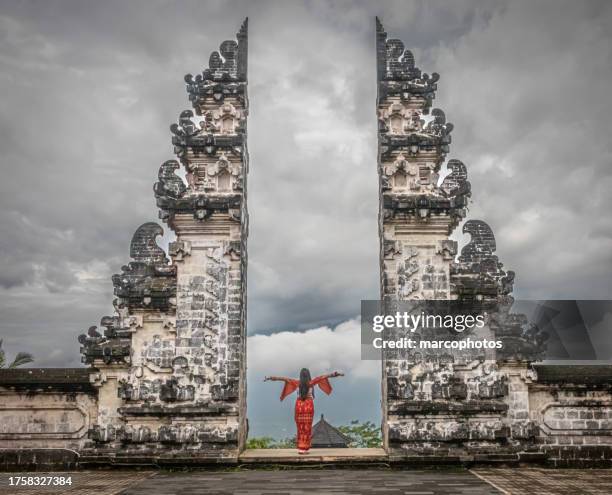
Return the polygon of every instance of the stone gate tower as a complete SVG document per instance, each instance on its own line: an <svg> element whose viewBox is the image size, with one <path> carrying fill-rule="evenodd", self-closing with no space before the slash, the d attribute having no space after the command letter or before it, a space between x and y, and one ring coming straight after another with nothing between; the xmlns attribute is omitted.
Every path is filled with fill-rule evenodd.
<svg viewBox="0 0 612 495"><path fill-rule="evenodd" d="M504 315L496 321L491 321L487 330L490 334L512 336L512 355L501 359L479 352L462 355L427 355L416 351L402 356L386 351L383 357L383 425L385 445L390 453L450 455L461 456L469 451L501 453L504 448L521 449L533 433L532 424L525 420L527 410L525 381L529 362L538 353L537 336L525 333L523 316L509 313L514 272L505 272L495 253L495 239L489 226L482 221L468 220L462 229L472 237L456 260L457 243L448 238L465 216L471 189L465 165L457 158L446 161L446 174L441 181L442 169L450 149L452 125L447 122L443 111L432 107L440 75L422 73L415 65L413 54L398 39L388 39L381 22L376 19L378 142L378 161L380 196L379 218L381 297L386 302L409 300L460 300ZM517 385L507 385L517 376Z"/></svg>
<svg viewBox="0 0 612 495"><path fill-rule="evenodd" d="M218 459L236 457L246 440L246 285L248 218L246 199L248 163L246 123L248 111L247 84L247 24L246 20L237 35L237 40L225 41L210 57L209 67L196 77L186 75L187 92L194 110L185 110L171 127L174 152L178 159L162 163L154 190L160 217L176 234L176 240L169 245L170 261L155 240L164 231L156 223L146 223L138 229L132 240L131 253L133 260L114 278L116 316L102 318L103 335L92 326L88 334L80 337L85 362L95 367L94 384L99 387L100 407L90 435L92 453L116 456L120 446L123 455L170 456L189 451L193 455ZM187 183L175 171L183 166Z"/></svg>

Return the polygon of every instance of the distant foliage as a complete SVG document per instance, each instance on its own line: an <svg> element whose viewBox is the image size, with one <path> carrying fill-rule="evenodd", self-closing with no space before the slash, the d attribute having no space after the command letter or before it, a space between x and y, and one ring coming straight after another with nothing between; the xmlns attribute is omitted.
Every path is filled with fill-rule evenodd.
<svg viewBox="0 0 612 495"><path fill-rule="evenodd" d="M5 352L2 348L2 339L0 339L0 368L7 368L11 369L34 361L34 360L31 354L24 352L19 352L11 363L7 365Z"/></svg>
<svg viewBox="0 0 612 495"><path fill-rule="evenodd" d="M297 447L296 438L294 437L290 437L292 438L286 438L281 440L277 442L277 447L275 448L284 448L288 449Z"/></svg>
<svg viewBox="0 0 612 495"><path fill-rule="evenodd" d="M287 438L280 440L275 439L271 437L263 436L265 437L254 437L247 440L246 448L251 449L287 449L296 448L296 442L295 437L291 438Z"/></svg>
<svg viewBox="0 0 612 495"><path fill-rule="evenodd" d="M272 448L276 441L274 438L265 436L263 437L255 437L247 439L246 449L268 449Z"/></svg>
<svg viewBox="0 0 612 495"><path fill-rule="evenodd" d="M362 423L358 420L354 420L348 425L344 425L337 428L351 439L349 447L356 448L376 448L382 446L382 441L381 428L372 422L368 421ZM263 437L257 437L249 438L247 442L246 448L251 449L279 449L283 448L287 449L296 448L296 442L295 437L278 440L272 437L265 436Z"/></svg>
<svg viewBox="0 0 612 495"><path fill-rule="evenodd" d="M382 446L382 441L381 428L373 423L368 421L361 423L357 420L353 420L349 425L338 426L338 430L340 431L351 439L349 446L353 448L376 448Z"/></svg>

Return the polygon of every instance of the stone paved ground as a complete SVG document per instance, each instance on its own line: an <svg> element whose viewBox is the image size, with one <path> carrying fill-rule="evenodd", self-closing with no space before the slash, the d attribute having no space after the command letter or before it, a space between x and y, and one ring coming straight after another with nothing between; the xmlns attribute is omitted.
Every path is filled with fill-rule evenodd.
<svg viewBox="0 0 612 495"><path fill-rule="evenodd" d="M532 468L504 469L496 468L494 469L475 469L471 471L486 480L499 489L503 493L514 495L521 495L525 494L534 495L612 495L612 470L596 469L592 470L558 469L536 469Z"/></svg>
<svg viewBox="0 0 612 495"><path fill-rule="evenodd" d="M80 495L187 495L200 494L265 495L341 494L354 495L369 494L392 495L482 495L486 494L535 495L612 495L612 470L553 470L530 468L480 468L472 470L377 469L376 468L326 470L316 469L197 471L186 472L122 471L84 471L73 473L46 473L52 476L70 475L74 478L72 486L50 488L8 487L8 478L19 474L0 473L0 494L5 495L61 494ZM29 476L43 476L45 473L28 473Z"/></svg>
<svg viewBox="0 0 612 495"><path fill-rule="evenodd" d="M469 495L492 495L500 492L466 470L410 470L370 469L355 469L320 470L314 469L270 470L245 470L237 472L217 472L161 473L125 490L121 495L169 495L173 494L188 495L200 494L233 495L292 495L335 494L358 495L366 494L403 495Z"/></svg>
<svg viewBox="0 0 612 495"><path fill-rule="evenodd" d="M0 495L10 495L66 494L73 495L116 495L129 486L156 474L154 471L114 471L88 471L43 473L39 472L21 473L0 473ZM51 477L55 478L60 477L71 478L72 484L60 486L10 486L10 478L13 477L13 483L17 482L15 478L20 476L35 478Z"/></svg>

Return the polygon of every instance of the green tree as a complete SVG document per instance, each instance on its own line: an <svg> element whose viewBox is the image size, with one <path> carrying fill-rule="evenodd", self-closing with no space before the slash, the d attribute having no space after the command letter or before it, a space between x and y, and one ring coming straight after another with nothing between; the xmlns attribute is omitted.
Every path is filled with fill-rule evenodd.
<svg viewBox="0 0 612 495"><path fill-rule="evenodd" d="M255 437L247 439L246 448L249 449L266 449L275 448L272 446L276 441L274 438L266 436L262 437Z"/></svg>
<svg viewBox="0 0 612 495"><path fill-rule="evenodd" d="M376 448L382 446L382 441L381 428L375 425L373 422L367 421L363 423L357 420L352 420L349 425L345 425L338 427L341 432L350 438L350 442L349 447L358 448ZM272 437L263 436L265 437L254 437L248 439L246 447L250 449L289 449L296 448L296 441L295 437L278 440Z"/></svg>
<svg viewBox="0 0 612 495"><path fill-rule="evenodd" d="M11 363L7 364L5 352L2 348L2 339L0 339L0 368L7 368L12 369L34 361L33 357L31 354L24 352L19 352Z"/></svg>
<svg viewBox="0 0 612 495"><path fill-rule="evenodd" d="M357 420L353 420L349 425L344 425L337 428L340 431L351 439L349 446L355 448L372 448L381 447L382 443L381 428L369 421L361 423Z"/></svg>
<svg viewBox="0 0 612 495"><path fill-rule="evenodd" d="M292 449L297 447L296 437L289 437L291 438L287 438L277 441L276 443L276 447L274 448L285 449Z"/></svg>
<svg viewBox="0 0 612 495"><path fill-rule="evenodd" d="M280 440L271 437L266 436L262 437L255 437L247 439L246 449L288 449L296 447L296 442L295 438L287 438Z"/></svg>

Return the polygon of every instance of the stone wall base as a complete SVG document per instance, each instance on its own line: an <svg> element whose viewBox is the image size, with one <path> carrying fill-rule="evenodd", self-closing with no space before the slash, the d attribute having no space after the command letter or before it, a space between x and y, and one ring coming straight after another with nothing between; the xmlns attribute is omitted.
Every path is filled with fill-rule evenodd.
<svg viewBox="0 0 612 495"><path fill-rule="evenodd" d="M0 449L0 471L50 471L101 468L130 468L147 467L173 469L184 468L232 466L242 463L236 450L208 452L186 452L182 450L157 452L149 451L77 452L66 449ZM378 465L382 463L397 467L406 466L434 467L439 466L455 466L472 467L480 465L515 466L537 465L553 468L612 468L612 446L584 446L543 447L539 450L511 452L501 449L496 452L471 452L459 449L445 452L429 452L407 449L392 449L382 457L378 455L372 463ZM304 457L295 454L295 462L289 457L282 459L282 465L303 464ZM335 461L327 460L325 464L333 467ZM348 459L342 459L338 464L346 464ZM316 448L311 453L316 456Z"/></svg>
<svg viewBox="0 0 612 495"><path fill-rule="evenodd" d="M403 449L399 448L391 449L388 454L389 462L395 464L420 465L424 466L443 465L462 465L470 467L476 465L501 465L508 466L531 465L540 465L552 468L612 468L612 447L607 445L577 445L560 447L552 446L542 446L538 449L522 450L514 450L501 448L489 451L482 451L458 448L438 449L433 450L425 448L416 449L410 448Z"/></svg>
<svg viewBox="0 0 612 495"><path fill-rule="evenodd" d="M608 445L576 445L574 446L547 446L541 447L547 457L547 464L552 467L565 468L577 468L581 467L596 468L612 468L612 447Z"/></svg>
<svg viewBox="0 0 612 495"><path fill-rule="evenodd" d="M67 449L55 448L28 448L24 449L0 449L0 471L10 472L21 471L47 471L72 470L79 467L79 454L75 451Z"/></svg>
<svg viewBox="0 0 612 495"><path fill-rule="evenodd" d="M79 468L112 467L144 467L173 468L196 467L216 465L235 465L238 461L238 455L234 452L227 452L220 455L203 452L191 452L178 451L174 452L154 453L141 452L129 453L118 452L116 453L110 453L84 454L80 456L79 463Z"/></svg>

